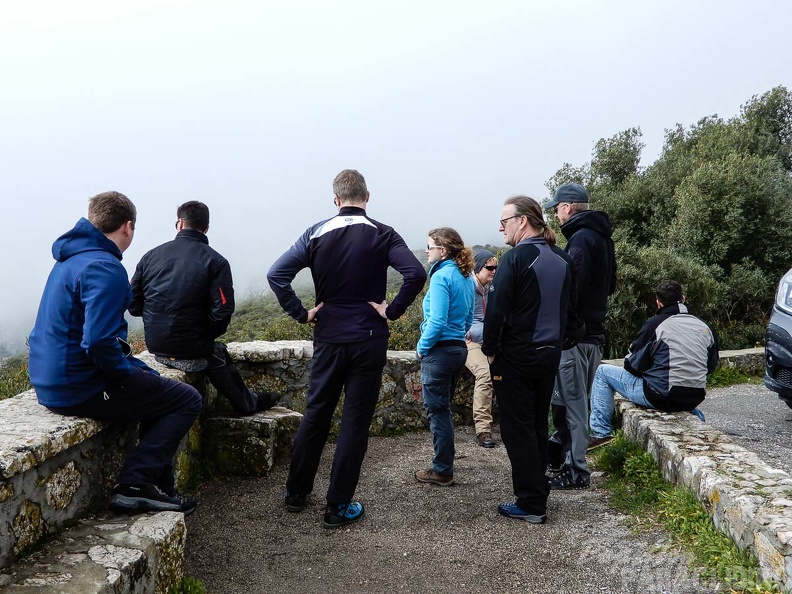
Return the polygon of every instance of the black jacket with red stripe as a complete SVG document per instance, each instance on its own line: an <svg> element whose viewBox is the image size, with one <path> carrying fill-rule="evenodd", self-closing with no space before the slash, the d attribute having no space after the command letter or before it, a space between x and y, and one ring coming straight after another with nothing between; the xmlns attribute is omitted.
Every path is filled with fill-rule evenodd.
<svg viewBox="0 0 792 594"><path fill-rule="evenodd" d="M210 355L216 338L225 333L235 308L232 274L228 261L208 245L207 235L195 229L184 229L177 234L176 238L149 251L141 258L131 282L133 295L129 310L130 315L143 317L146 344L149 351L155 354L180 358L198 358Z"/></svg>

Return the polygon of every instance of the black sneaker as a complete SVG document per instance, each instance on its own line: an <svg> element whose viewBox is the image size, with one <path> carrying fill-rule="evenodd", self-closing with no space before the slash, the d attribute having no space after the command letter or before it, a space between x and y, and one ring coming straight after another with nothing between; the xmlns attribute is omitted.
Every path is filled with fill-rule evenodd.
<svg viewBox="0 0 792 594"><path fill-rule="evenodd" d="M155 485L151 484L132 485L116 484L112 492L109 507L114 513L132 513L152 511L176 511L189 515L194 511L197 505L197 499L193 497L186 497L176 493L168 495Z"/></svg>
<svg viewBox="0 0 792 594"><path fill-rule="evenodd" d="M286 491L285 499L285 503L289 512L301 512L306 508L307 504L307 496L305 495L292 494Z"/></svg>
<svg viewBox="0 0 792 594"><path fill-rule="evenodd" d="M578 490L587 489L589 486L589 479L585 479L580 476L574 477L574 473L572 467L568 467L547 480L551 490Z"/></svg>
<svg viewBox="0 0 792 594"><path fill-rule="evenodd" d="M357 522L365 517L364 506L358 502L352 502L347 504L328 504L325 511L323 526L326 528L339 528Z"/></svg>
<svg viewBox="0 0 792 594"><path fill-rule="evenodd" d="M546 469L546 476L551 478L555 476L569 468L569 467L566 463L562 463L559 467L555 467L550 464L549 463Z"/></svg>
<svg viewBox="0 0 792 594"><path fill-rule="evenodd" d="M266 391L268 392L257 392L258 399L256 409L258 411L262 411L267 410L278 404L281 399L281 395L279 393Z"/></svg>
<svg viewBox="0 0 792 594"><path fill-rule="evenodd" d="M560 443L551 439L548 442L548 470L555 472L562 470L565 465L566 459L566 453Z"/></svg>

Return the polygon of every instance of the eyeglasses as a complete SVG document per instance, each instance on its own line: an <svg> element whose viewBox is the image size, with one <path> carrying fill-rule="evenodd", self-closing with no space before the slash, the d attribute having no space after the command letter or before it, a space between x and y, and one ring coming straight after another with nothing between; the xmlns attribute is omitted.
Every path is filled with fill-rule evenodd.
<svg viewBox="0 0 792 594"><path fill-rule="evenodd" d="M494 271L496 270L498 266L496 265L485 265L484 268L489 271Z"/></svg>
<svg viewBox="0 0 792 594"><path fill-rule="evenodd" d="M499 221L501 226L505 227L508 220L524 216L524 215L517 214L512 216L504 218Z"/></svg>
<svg viewBox="0 0 792 594"><path fill-rule="evenodd" d="M568 205L568 203L560 203L554 207L553 208L553 213L557 215L559 207L563 205Z"/></svg>
<svg viewBox="0 0 792 594"><path fill-rule="evenodd" d="M443 246L438 246L427 244L426 246L426 250L428 251L434 249L441 249L442 247Z"/></svg>
<svg viewBox="0 0 792 594"><path fill-rule="evenodd" d="M179 226L179 222L184 219L179 218L175 223L175 227L178 231Z"/></svg>

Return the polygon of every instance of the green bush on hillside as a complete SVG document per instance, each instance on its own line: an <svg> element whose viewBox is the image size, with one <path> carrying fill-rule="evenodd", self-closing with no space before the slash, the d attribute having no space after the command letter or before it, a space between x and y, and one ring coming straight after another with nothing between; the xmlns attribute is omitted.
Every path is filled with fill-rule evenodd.
<svg viewBox="0 0 792 594"><path fill-rule="evenodd" d="M661 156L645 169L638 166L642 145L640 128L632 128L596 142L590 163L578 167L565 163L546 185L552 191L565 182L583 183L590 193L592 208L606 210L614 224L619 288L611 300L607 321L610 334L608 357L624 356L627 344L655 308L653 290L659 281L670 278L681 282L692 311L711 324L719 335L722 349L748 348L761 343L777 280L792 264L792 227L787 223L792 207L792 93L782 86L751 99L735 118L706 117L687 129L679 125L667 131Z"/></svg>
<svg viewBox="0 0 792 594"><path fill-rule="evenodd" d="M27 355L16 355L5 360L0 366L0 400L14 396L31 388L29 381Z"/></svg>

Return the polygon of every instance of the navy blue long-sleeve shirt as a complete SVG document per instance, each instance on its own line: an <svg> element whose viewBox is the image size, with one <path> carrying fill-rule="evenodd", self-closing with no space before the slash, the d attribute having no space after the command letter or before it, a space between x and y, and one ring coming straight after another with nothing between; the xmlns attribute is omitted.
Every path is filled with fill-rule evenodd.
<svg viewBox="0 0 792 594"><path fill-rule="evenodd" d="M294 245L273 264L267 275L269 284L285 312L299 322L306 322L308 312L290 285L300 269L310 268L316 292L316 303L324 303L315 318L314 341L336 343L354 342L389 335L387 323L368 302L380 303L385 299L387 287L387 269L392 267L403 276L403 283L397 295L385 310L389 320L397 320L414 300L426 282L426 271L396 231L388 226L369 218L363 208L345 205L335 217L319 222L307 229Z"/></svg>

